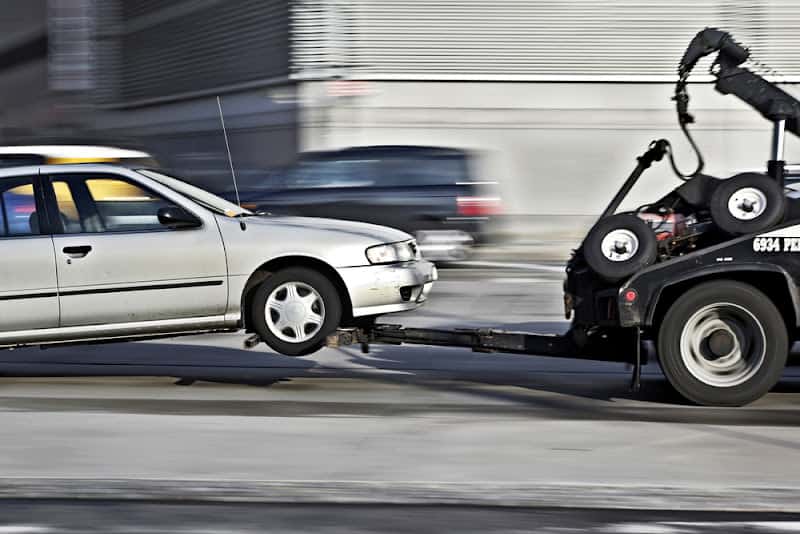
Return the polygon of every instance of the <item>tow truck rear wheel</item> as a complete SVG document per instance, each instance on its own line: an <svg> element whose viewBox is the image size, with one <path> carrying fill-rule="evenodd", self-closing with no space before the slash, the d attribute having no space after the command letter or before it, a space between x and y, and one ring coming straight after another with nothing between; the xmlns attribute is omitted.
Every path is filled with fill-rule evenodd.
<svg viewBox="0 0 800 534"><path fill-rule="evenodd" d="M735 281L711 281L697 286L676 300L666 313L658 335L658 356L663 371L672 386L684 397L697 404L709 406L741 406L754 401L766 394L778 381L787 361L789 347L787 330L781 313L766 295L751 285Z"/></svg>
<svg viewBox="0 0 800 534"><path fill-rule="evenodd" d="M654 262L657 255L657 240L655 234L645 221L632 214L617 214L601 220L592 229L587 236L583 246L585 258L590 268L601 277L611 282L622 280Z"/></svg>
<svg viewBox="0 0 800 534"><path fill-rule="evenodd" d="M713 221L720 230L731 235L740 235L763 231L781 222L786 208L786 198L781 188L775 180L766 175L755 173L744 173L722 181L711 196L710 210Z"/></svg>

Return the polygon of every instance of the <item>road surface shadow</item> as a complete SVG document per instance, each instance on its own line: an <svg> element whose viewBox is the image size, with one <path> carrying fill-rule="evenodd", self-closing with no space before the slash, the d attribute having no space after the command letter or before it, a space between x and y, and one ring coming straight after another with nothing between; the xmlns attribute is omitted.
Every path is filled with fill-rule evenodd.
<svg viewBox="0 0 800 534"><path fill-rule="evenodd" d="M325 350L312 357L292 358L268 352L264 349L248 350L213 344L186 344L149 342L63 347L44 350L28 349L0 352L0 376L170 376L184 379L188 385L196 380L257 386L266 386L295 378L356 378L407 384L484 399L489 404L481 405L443 402L434 406L410 403L386 403L373 407L334 402L328 404L300 399L283 404L272 401L188 401L191 405L183 406L172 401L155 400L131 405L97 398L97 409L187 413L195 411L263 415L267 412L294 415L310 415L325 410L389 415L419 411L430 412L481 412L562 419L638 420L660 422L693 422L707 424L751 424L800 425L800 413L787 409L800 393L800 379L792 368L769 396L744 409L736 410L702 408L686 405L667 384L654 362L644 368L642 390L634 393L629 390L630 370L624 364L514 355L473 353L469 350L412 346L375 346L370 354L362 354L358 349ZM510 330L548 332L561 323L528 323L503 326ZM12 402L17 408L37 404L34 400ZM64 402L64 410L75 404L74 400Z"/></svg>

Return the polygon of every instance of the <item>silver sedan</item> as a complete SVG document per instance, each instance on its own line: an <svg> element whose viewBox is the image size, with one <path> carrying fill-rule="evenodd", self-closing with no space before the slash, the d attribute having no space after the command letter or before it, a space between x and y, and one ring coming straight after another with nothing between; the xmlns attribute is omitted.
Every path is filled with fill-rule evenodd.
<svg viewBox="0 0 800 534"><path fill-rule="evenodd" d="M166 335L247 329L277 351L291 356L317 351L336 328L373 320L378 315L415 309L425 301L437 276L435 267L420 257L415 241L404 232L380 226L324 219L257 216L203 190L166 175L148 170L134 170L108 165L67 165L5 169L0 172L0 311L0 347L102 340L135 339Z"/></svg>

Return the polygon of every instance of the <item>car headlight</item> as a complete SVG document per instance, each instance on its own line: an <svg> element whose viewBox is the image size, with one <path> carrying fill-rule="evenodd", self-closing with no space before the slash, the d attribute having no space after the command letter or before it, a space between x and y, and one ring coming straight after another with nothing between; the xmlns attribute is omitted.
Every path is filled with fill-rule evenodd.
<svg viewBox="0 0 800 534"><path fill-rule="evenodd" d="M366 256L371 264L383 264L407 262L420 259L419 249L415 240L411 240L403 242L379 245L371 247L366 250Z"/></svg>

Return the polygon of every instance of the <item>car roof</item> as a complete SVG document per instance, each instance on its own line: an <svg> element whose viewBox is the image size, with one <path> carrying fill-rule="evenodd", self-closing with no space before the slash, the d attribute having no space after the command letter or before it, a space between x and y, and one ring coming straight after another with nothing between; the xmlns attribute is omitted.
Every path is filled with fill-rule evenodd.
<svg viewBox="0 0 800 534"><path fill-rule="evenodd" d="M399 145L371 145L369 146L363 146L349 147L335 150L311 151L300 154L300 159L324 159L340 157L374 157L404 155L422 155L466 157L467 151L460 149L444 147L431 146Z"/></svg>
<svg viewBox="0 0 800 534"><path fill-rule="evenodd" d="M0 180L6 178L22 176L28 176L40 174L80 173L95 172L108 172L125 174L132 169L123 165L119 165L98 163L86 163L84 164L41 165L0 168Z"/></svg>
<svg viewBox="0 0 800 534"><path fill-rule="evenodd" d="M60 159L89 159L94 158L105 159L149 158L153 156L145 152L106 146L91 145L13 145L11 146L0 146L0 156L7 155L37 155L49 158Z"/></svg>

